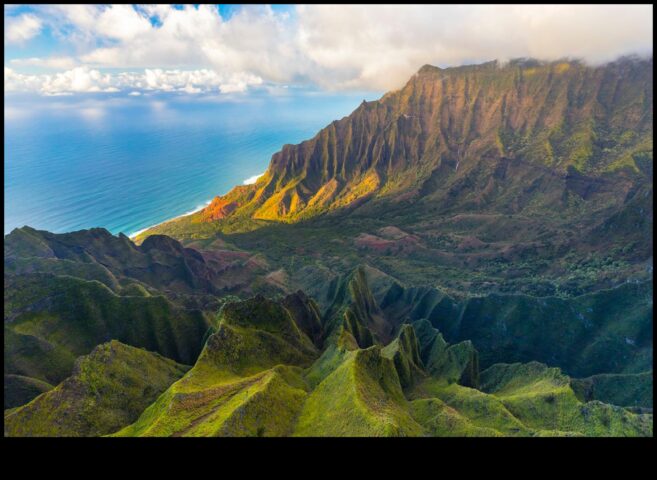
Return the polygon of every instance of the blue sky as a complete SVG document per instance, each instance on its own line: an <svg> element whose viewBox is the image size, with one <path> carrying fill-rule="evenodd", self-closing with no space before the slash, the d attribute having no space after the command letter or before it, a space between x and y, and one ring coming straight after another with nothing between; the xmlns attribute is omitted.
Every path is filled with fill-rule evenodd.
<svg viewBox="0 0 657 480"><path fill-rule="evenodd" d="M33 57L43 57L55 54L64 55L68 53L73 53L71 46L60 41L61 39L53 35L53 31L48 24L45 24L39 33L30 42L22 43L13 43L5 44L5 60L10 60L16 58L21 58L26 56ZM16 5L14 8L5 6L5 19L17 18L26 14L31 14L39 16L42 12L38 5ZM233 15L241 9L241 5L229 4L218 4L216 7L219 13L224 20L229 20ZM271 5L272 11L279 13L286 13L293 15L295 10L293 5ZM149 18L153 26L161 26L161 21L155 16ZM183 10L186 6L178 4L176 5L170 5L172 9Z"/></svg>
<svg viewBox="0 0 657 480"><path fill-rule="evenodd" d="M234 94L266 89L277 95L290 87L320 90L385 91L399 87L426 62L440 67L527 56L547 60L570 57L598 64L628 54L652 55L652 5L362 5L342 6L320 5L144 5L36 5L5 7L5 92L20 92L38 95L76 95L95 93L138 95L150 92L177 93L181 95Z"/></svg>

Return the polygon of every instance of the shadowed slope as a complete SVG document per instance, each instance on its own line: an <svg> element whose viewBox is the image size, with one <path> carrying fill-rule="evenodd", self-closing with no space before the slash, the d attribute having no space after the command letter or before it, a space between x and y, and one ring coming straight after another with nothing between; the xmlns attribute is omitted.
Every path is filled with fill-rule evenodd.
<svg viewBox="0 0 657 480"><path fill-rule="evenodd" d="M186 364L193 364L201 350L204 336L210 327L209 321L198 311L186 311L161 296L120 296L98 281L88 281L68 276L55 276L47 274L27 274L15 276L5 276L4 373L21 375L56 384L71 374L74 360L79 356L89 353L95 346L113 338L130 345L145 348Z"/></svg>
<svg viewBox="0 0 657 480"><path fill-rule="evenodd" d="M248 273L257 270L239 262L248 259L249 255L237 252L227 252L215 247L213 253L205 256L195 249L183 247L178 241L166 236L154 235L140 245L135 244L123 234L116 236L101 228L58 234L23 227L15 229L5 237L4 250L5 273L17 274L40 272L61 275L70 275L89 280L99 280L117 293L124 287L134 284L145 286L147 290L181 294L218 294L236 286L236 280Z"/></svg>
<svg viewBox="0 0 657 480"><path fill-rule="evenodd" d="M569 208L569 197L588 200L596 197L619 203L641 171L636 162L643 155L652 155L652 60L624 59L593 69L577 61L544 63L533 60L517 60L502 66L496 62L445 69L427 66L420 69L401 90L387 93L378 101L364 102L350 115L327 126L313 138L298 145L287 145L273 156L267 172L253 185L238 187L187 221L187 225L220 218L225 229L239 228L239 219L294 221L339 209L354 208L373 198L403 193L405 198L433 196L447 206L465 208L487 204L510 207L517 212L557 201L576 215L579 207ZM152 230L165 232L176 230L174 222ZM613 184L602 178L609 173L618 174ZM483 181L480 192L467 188ZM533 186L522 190L519 184Z"/></svg>
<svg viewBox="0 0 657 480"><path fill-rule="evenodd" d="M123 436L276 436L289 435L308 388L301 376L300 366L309 366L317 355L317 350L307 336L299 330L290 313L279 304L261 297L256 297L247 301L227 303L222 310L217 331L209 339L195 366L179 381L174 384L132 425L117 434Z"/></svg>
<svg viewBox="0 0 657 480"><path fill-rule="evenodd" d="M538 360L558 366L573 376L582 376L600 373L637 373L651 369L652 357L652 282L624 284L618 287L572 298L536 297L525 295L490 295L460 299L453 298L438 290L424 287L404 288L399 285L392 285L382 300L381 309L386 316L394 318L426 319L451 342L471 340L477 348L483 368L495 363Z"/></svg>
<svg viewBox="0 0 657 480"><path fill-rule="evenodd" d="M597 400L602 402L625 407L638 407L653 410L653 372L635 373L637 374L601 374L582 379L571 379L571 387L581 401Z"/></svg>

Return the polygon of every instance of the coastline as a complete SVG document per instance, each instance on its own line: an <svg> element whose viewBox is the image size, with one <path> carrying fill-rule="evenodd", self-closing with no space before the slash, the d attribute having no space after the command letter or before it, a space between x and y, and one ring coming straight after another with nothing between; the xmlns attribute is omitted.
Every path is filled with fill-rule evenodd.
<svg viewBox="0 0 657 480"><path fill-rule="evenodd" d="M200 211L205 208L211 203L212 199L210 199L203 204L196 207L192 210L179 215L149 226L127 235L131 240L138 236L140 234L148 230L153 228L183 217L191 215Z"/></svg>
<svg viewBox="0 0 657 480"><path fill-rule="evenodd" d="M207 207L211 203L214 197L208 200L203 204L196 207L194 209L177 216L149 226L127 235L131 240L132 240L142 233L148 230L158 226L162 225L171 221L175 220L191 215L200 211ZM244 185L254 184L265 172L249 177L242 182L243 186Z"/></svg>

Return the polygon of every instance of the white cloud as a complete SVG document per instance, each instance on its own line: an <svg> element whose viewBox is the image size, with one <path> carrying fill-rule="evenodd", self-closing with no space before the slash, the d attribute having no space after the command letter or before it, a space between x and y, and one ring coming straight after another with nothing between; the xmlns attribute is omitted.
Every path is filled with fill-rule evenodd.
<svg viewBox="0 0 657 480"><path fill-rule="evenodd" d="M533 57L547 60L565 57L577 57L593 62L609 61L623 54L652 52L652 5L425 5L421 6L383 5L375 7L354 5L346 6L314 5L298 7L299 21L299 41L305 55L313 61L326 76L315 79L327 86L391 89L400 86L423 64L448 65L522 57Z"/></svg>
<svg viewBox="0 0 657 480"><path fill-rule="evenodd" d="M15 59L10 60L10 64L11 64L17 67L30 66L43 67L53 69L71 69L77 67L77 62L72 57L60 57L52 56L54 57L42 58L35 57Z"/></svg>
<svg viewBox="0 0 657 480"><path fill-rule="evenodd" d="M151 30L151 26L150 21L135 11L131 5L119 4L111 6L100 13L95 20L95 27L97 33L108 38L116 39L127 42Z"/></svg>
<svg viewBox="0 0 657 480"><path fill-rule="evenodd" d="M520 57L534 57L547 60L568 57L581 58L590 62L603 62L630 53L652 54L652 5L300 5L293 16L266 6L243 6L227 19L222 18L215 5L173 7L164 5L129 6L125 5L44 5L33 8L34 13L5 18L6 26L24 22L26 16L51 28L55 35L71 45L72 58L28 59L12 62L12 66L33 65L70 70L80 64L95 72L104 68L142 70L138 73L112 74L113 87L199 93L212 89L225 93L243 91L258 83L312 84L331 89L366 89L387 90L399 87L425 63L443 66Z"/></svg>
<svg viewBox="0 0 657 480"><path fill-rule="evenodd" d="M112 88L110 75L103 75L97 70L90 69L87 67L77 67L70 70L52 75L45 75L41 76L42 80L41 91L46 94L55 94L69 92L106 92L117 91Z"/></svg>
<svg viewBox="0 0 657 480"><path fill-rule="evenodd" d="M23 43L35 36L39 33L42 27L42 23L39 18L32 14L25 14L15 17L5 17L5 22L4 26L5 30L5 43Z"/></svg>
<svg viewBox="0 0 657 480"><path fill-rule="evenodd" d="M217 37L222 21L217 9L209 5L200 5L196 8L188 5L181 10L156 8L149 9L149 13L157 16L161 23L160 27L152 26L147 19L133 9L130 15L125 10L120 13L128 18L135 27L127 29L125 36L130 36L130 41L123 41L110 45L104 45L92 49L80 57L83 62L97 67L142 68L161 68L198 67L211 65L204 51L208 42ZM111 35L117 36L109 28L96 31L96 35L102 39L109 39ZM136 17L142 19L137 22Z"/></svg>
<svg viewBox="0 0 657 480"><path fill-rule="evenodd" d="M99 70L81 66L56 74L26 75L20 74L5 66L5 91L34 91L48 95L78 92L118 92L124 90L133 90L129 95L141 94L138 90L172 92L182 92L190 94L217 91L222 93L245 92L249 87L262 84L262 79L252 74L236 73L222 75L207 69L189 71L177 70L147 69L142 73L126 72L115 74L103 74Z"/></svg>
<svg viewBox="0 0 657 480"><path fill-rule="evenodd" d="M4 69L4 85L5 91L39 91L42 83L36 76L30 75L24 75L16 72L12 69L5 66Z"/></svg>
<svg viewBox="0 0 657 480"><path fill-rule="evenodd" d="M188 71L176 70L146 69L143 76L143 80L138 77L133 77L135 85L140 86L148 90L183 91L190 93L199 93L203 91L218 90L223 93L230 92L244 92L249 86L262 84L262 79L254 75L242 73L237 73L222 75L212 70L205 69Z"/></svg>
<svg viewBox="0 0 657 480"><path fill-rule="evenodd" d="M83 42L91 46L98 41L109 40L115 40L129 42L137 36L146 32L151 28L150 21L132 6L123 4L111 5L76 4L64 4L60 5L40 5L37 10L43 17L45 22L61 37L75 43Z"/></svg>

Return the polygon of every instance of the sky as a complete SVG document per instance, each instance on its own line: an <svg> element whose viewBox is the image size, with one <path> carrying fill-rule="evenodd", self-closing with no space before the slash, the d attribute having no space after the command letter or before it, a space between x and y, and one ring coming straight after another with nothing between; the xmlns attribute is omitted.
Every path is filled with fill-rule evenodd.
<svg viewBox="0 0 657 480"><path fill-rule="evenodd" d="M596 65L626 55L652 56L652 5L245 5L9 5L4 10L5 51L5 92L44 96L98 94L118 94L136 96L158 92L183 95L235 95L257 90L277 95L289 87L329 91L386 91L400 88L424 63L443 67L523 57L551 60L574 57Z"/></svg>

